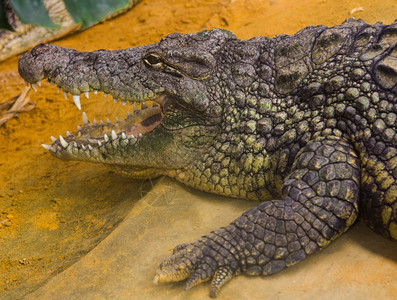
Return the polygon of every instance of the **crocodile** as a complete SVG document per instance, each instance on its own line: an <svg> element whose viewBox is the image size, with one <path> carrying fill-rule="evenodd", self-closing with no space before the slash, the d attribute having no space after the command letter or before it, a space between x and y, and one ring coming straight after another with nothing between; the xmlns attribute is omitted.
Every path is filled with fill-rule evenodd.
<svg viewBox="0 0 397 300"><path fill-rule="evenodd" d="M185 290L211 279L210 296L215 297L223 285L238 274L257 275L271 275L304 260L309 255L323 249L352 226L359 215L374 231L392 240L397 240L397 21L389 25L378 23L370 25L361 20L349 19L336 27L310 26L292 35L279 35L272 38L262 37L240 40L231 32L219 29L206 30L193 34L174 33L166 36L157 43L123 50L84 52L41 43L19 59L19 73L35 90L42 79L47 79L72 95L77 108L81 109L80 94L101 91L135 110L126 119L115 123L89 122L84 112L82 125L76 133L53 139L52 145L43 145L51 154L61 159L104 163L133 178L154 178L164 174L196 189L227 196L257 200L257 204L226 226L215 230L195 241L176 246L170 256L161 262L155 273L154 284L186 280Z"/></svg>

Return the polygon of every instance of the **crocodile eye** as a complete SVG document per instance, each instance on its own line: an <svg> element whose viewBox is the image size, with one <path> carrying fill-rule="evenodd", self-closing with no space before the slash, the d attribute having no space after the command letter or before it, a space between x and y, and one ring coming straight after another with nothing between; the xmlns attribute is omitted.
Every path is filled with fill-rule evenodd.
<svg viewBox="0 0 397 300"><path fill-rule="evenodd" d="M143 59L144 63L148 66L157 69L161 69L163 66L163 60L158 54L152 53L148 53Z"/></svg>
<svg viewBox="0 0 397 300"><path fill-rule="evenodd" d="M176 69L172 66L167 63L161 56L155 53L148 53L150 54L146 54L143 58L143 61L146 66L155 70L158 71L170 74L176 77L183 77L183 75Z"/></svg>

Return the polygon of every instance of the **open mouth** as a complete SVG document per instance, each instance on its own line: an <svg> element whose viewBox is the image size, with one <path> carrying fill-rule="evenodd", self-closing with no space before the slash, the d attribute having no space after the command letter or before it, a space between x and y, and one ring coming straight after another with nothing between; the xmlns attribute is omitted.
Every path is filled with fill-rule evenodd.
<svg viewBox="0 0 397 300"><path fill-rule="evenodd" d="M108 118L105 123L103 120L90 122L85 112L82 113L83 126L77 126L78 131L72 134L68 131L65 137L60 135L59 138L51 137L53 144L51 145L41 144L44 148L55 154L66 151L77 156L86 155L91 156L89 152L103 152L107 149L109 144L114 146L116 142L122 146L135 143L157 127L163 119L165 114L165 105L169 98L164 94L155 95L150 99L145 99L145 101L130 101L133 111L132 113L128 112L126 119L120 121L117 117L115 123L111 123ZM72 95L75 104L80 111L81 108L80 99L80 95ZM37 91L37 86L41 86L41 81L31 84L32 89ZM85 91L84 95L88 98L89 94ZM122 105L126 105L127 101L122 101ZM65 91L64 94L66 100L68 95ZM94 90L95 94L99 90ZM115 104L118 99L114 99ZM105 97L108 95L104 93Z"/></svg>

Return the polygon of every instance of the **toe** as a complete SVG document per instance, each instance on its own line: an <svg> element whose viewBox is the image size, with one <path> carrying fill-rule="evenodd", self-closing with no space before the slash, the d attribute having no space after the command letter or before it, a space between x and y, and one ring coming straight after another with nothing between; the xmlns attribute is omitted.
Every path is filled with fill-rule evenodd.
<svg viewBox="0 0 397 300"><path fill-rule="evenodd" d="M207 281L211 279L211 277L213 276L203 269L199 268L192 274L186 283L185 287L185 291L186 291L199 284Z"/></svg>
<svg viewBox="0 0 397 300"><path fill-rule="evenodd" d="M183 280L189 278L192 272L190 267L189 269L188 265L185 259L181 259L181 260L166 268L158 269L154 278L153 283L156 285L161 282L175 282Z"/></svg>
<svg viewBox="0 0 397 300"><path fill-rule="evenodd" d="M189 244L187 243L183 243L181 244L180 244L174 247L173 251L173 255L174 254L186 248Z"/></svg>
<svg viewBox="0 0 397 300"><path fill-rule="evenodd" d="M222 286L232 279L234 275L234 273L231 268L227 266L224 266L219 268L216 272L214 277L211 283L210 296L212 298L216 297Z"/></svg>

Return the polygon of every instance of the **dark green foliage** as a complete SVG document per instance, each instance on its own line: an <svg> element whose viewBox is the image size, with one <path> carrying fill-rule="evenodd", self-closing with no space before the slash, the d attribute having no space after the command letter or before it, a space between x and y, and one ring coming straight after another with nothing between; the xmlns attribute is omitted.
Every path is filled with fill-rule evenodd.
<svg viewBox="0 0 397 300"><path fill-rule="evenodd" d="M83 28L86 28L98 22L103 19L108 15L124 8L129 4L129 0L87 0L83 1L79 0L64 0L66 7L76 23L81 23Z"/></svg>
<svg viewBox="0 0 397 300"><path fill-rule="evenodd" d="M46 9L42 0L9 0L15 12L23 23L41 26L52 28L58 27L53 23L49 17Z"/></svg>
<svg viewBox="0 0 397 300"><path fill-rule="evenodd" d="M67 9L76 23L82 24L82 28L86 28L104 19L109 15L125 8L130 4L130 0L63 0ZM17 15L23 23L47 27L50 28L57 28L57 26L52 22L44 5L43 0L10 0L11 5ZM5 11L6 9L4 1L0 0L0 29L11 29L6 17Z"/></svg>

